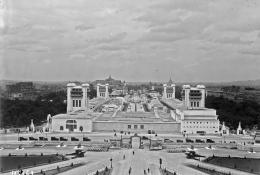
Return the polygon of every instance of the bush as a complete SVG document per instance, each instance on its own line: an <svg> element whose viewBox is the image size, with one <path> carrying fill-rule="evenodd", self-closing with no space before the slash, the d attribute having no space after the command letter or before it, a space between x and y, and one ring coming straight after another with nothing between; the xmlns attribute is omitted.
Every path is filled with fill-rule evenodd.
<svg viewBox="0 0 260 175"><path fill-rule="evenodd" d="M8 156L11 157L11 153L9 153Z"/></svg>
<svg viewBox="0 0 260 175"><path fill-rule="evenodd" d="M41 156L43 156L43 153L41 153Z"/></svg>

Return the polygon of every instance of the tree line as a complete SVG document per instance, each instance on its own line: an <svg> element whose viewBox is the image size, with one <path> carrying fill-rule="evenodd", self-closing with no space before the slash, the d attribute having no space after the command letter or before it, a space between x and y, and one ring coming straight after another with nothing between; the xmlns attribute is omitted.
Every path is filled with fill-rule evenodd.
<svg viewBox="0 0 260 175"><path fill-rule="evenodd" d="M207 96L206 101L206 107L211 108L213 108L217 110L217 116L218 114L220 122L224 121L226 125L230 127L230 129L237 129L239 122L241 122L242 128L252 129L252 128L256 127L260 128L260 104L254 101L246 100L245 100L241 102L236 102L223 97L221 97Z"/></svg>
<svg viewBox="0 0 260 175"><path fill-rule="evenodd" d="M1 112L0 113L0 120L1 118L0 126L1 128L14 127L22 127L30 125L30 121L32 118L37 126L45 121L48 114L55 115L61 113L66 113L66 91L60 91L58 92L52 92L45 95L41 95L35 101L29 100L11 100L4 98L0 99L1 104L0 105ZM206 101L206 107L216 109L220 122L224 121L231 129L236 129L241 120L242 127L251 129L256 126L260 129L260 104L254 101L247 101L237 102L221 97L207 96ZM94 98L96 95L96 90L91 86L88 94L90 99ZM180 98L180 90L176 88L176 96Z"/></svg>

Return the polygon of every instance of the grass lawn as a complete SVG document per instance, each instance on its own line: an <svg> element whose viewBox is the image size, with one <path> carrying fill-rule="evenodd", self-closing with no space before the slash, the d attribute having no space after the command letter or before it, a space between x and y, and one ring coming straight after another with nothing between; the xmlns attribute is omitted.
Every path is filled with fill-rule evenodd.
<svg viewBox="0 0 260 175"><path fill-rule="evenodd" d="M53 154L55 155L27 155L29 156L21 155L14 156L16 155L8 156L4 156L0 157L1 166L0 168L1 172L4 172L22 168L22 169L30 167L35 166L57 162L65 160L61 155L57 155Z"/></svg>
<svg viewBox="0 0 260 175"><path fill-rule="evenodd" d="M218 157L214 156L214 157L207 158L205 162L216 165L225 167L239 170L249 172L255 173L259 173L260 175L260 159L247 158L231 157Z"/></svg>

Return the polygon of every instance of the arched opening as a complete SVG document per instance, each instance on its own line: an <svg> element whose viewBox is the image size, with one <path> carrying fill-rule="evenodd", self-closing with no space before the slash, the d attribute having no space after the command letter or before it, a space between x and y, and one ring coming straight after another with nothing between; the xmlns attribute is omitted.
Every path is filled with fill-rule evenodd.
<svg viewBox="0 0 260 175"><path fill-rule="evenodd" d="M64 129L64 127L62 126L60 126L60 130L63 131Z"/></svg>

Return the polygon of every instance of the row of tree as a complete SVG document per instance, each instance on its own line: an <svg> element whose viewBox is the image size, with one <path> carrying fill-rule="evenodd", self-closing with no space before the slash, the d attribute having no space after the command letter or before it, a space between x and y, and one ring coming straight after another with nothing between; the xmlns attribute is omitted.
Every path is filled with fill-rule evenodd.
<svg viewBox="0 0 260 175"><path fill-rule="evenodd" d="M248 101L248 100L240 102L236 102L222 97L207 96L206 101L206 107L216 109L219 116L220 121L224 121L226 125L230 127L232 129L236 129L239 123L240 121L242 126L244 128L246 128L251 129L255 127L256 127L260 128L260 104L254 101Z"/></svg>
<svg viewBox="0 0 260 175"><path fill-rule="evenodd" d="M66 91L61 91L59 92L52 92L48 94L40 96L34 101L30 100L11 100L3 98L1 99L0 110L1 108L0 117L1 121L0 123L0 127L16 127L29 126L31 119L34 119L35 124L40 124L45 121L48 114L54 115L66 112ZM254 101L249 101L237 102L221 97L207 96L206 101L206 107L216 109L219 116L220 122L224 121L231 129L236 129L240 120L243 128L249 128L251 129L256 126L260 127L260 104ZM88 94L90 99L96 97L96 90L91 86ZM176 89L176 96L180 99L180 89Z"/></svg>

